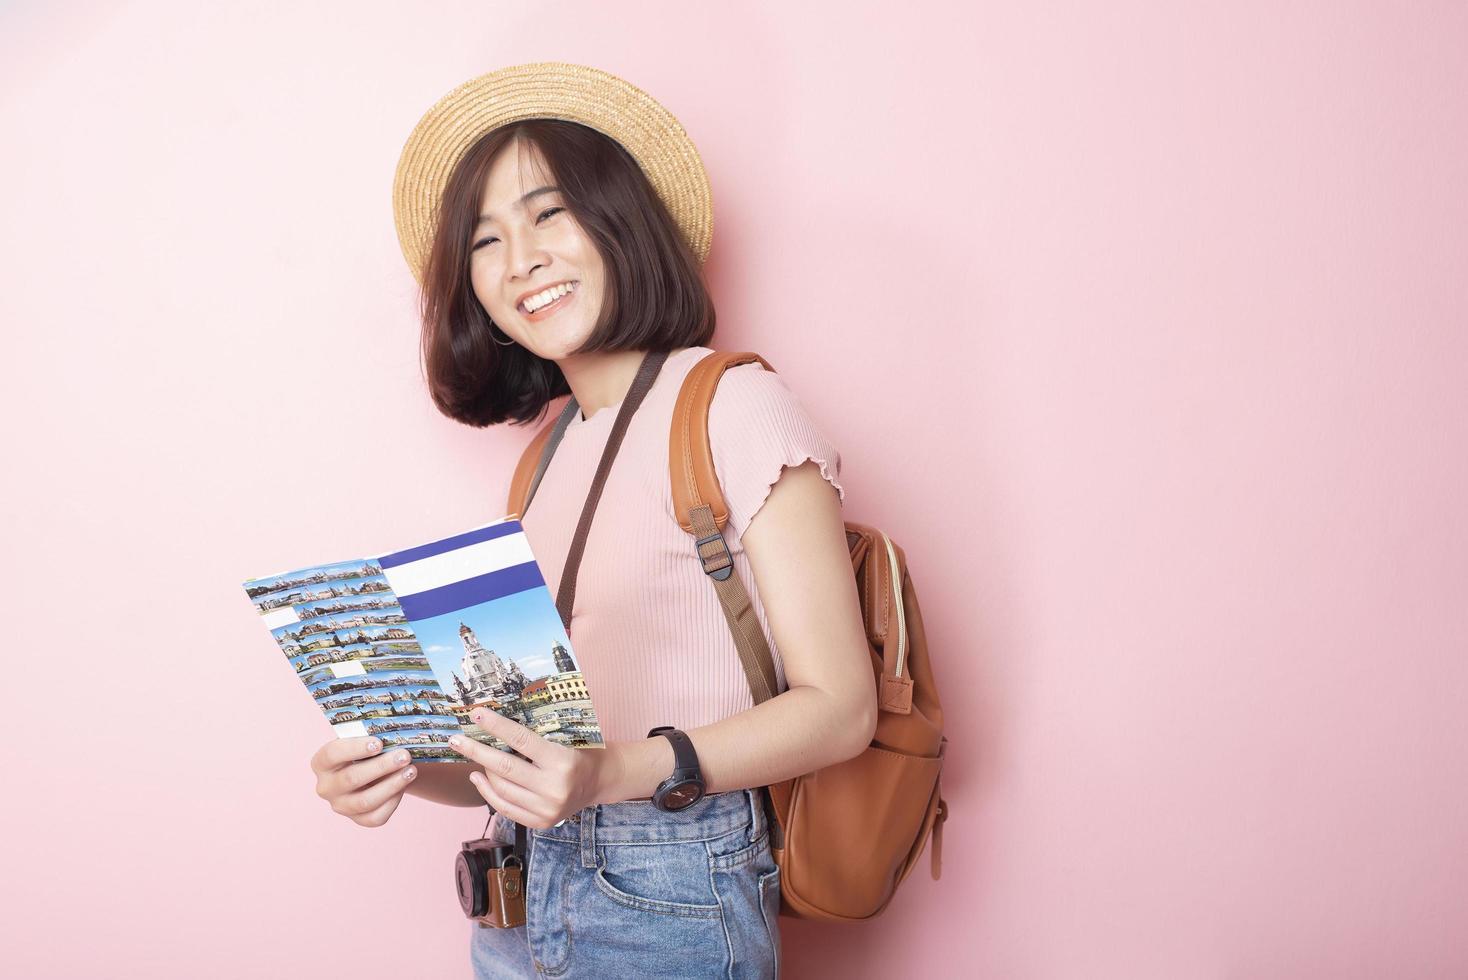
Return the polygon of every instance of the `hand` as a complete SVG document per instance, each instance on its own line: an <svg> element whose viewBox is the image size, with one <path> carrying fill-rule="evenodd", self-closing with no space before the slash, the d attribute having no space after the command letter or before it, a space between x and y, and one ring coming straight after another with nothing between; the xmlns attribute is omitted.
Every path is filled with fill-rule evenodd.
<svg viewBox="0 0 1468 980"><path fill-rule="evenodd" d="M526 827L546 829L585 807L609 800L601 799L611 784L617 758L610 747L602 749L575 749L551 742L522 725L486 709L478 709L470 717L485 732L501 740L525 759L459 734L449 740L450 747L468 759L485 767L469 776L483 798L497 812Z"/></svg>
<svg viewBox="0 0 1468 980"><path fill-rule="evenodd" d="M400 749L382 755L380 739L369 737L335 738L318 749L311 759L310 765L317 778L316 794L329 802L333 811L347 817L360 826L375 828L386 823L401 801L403 792L416 774L416 768L407 765L409 758L408 751Z"/></svg>

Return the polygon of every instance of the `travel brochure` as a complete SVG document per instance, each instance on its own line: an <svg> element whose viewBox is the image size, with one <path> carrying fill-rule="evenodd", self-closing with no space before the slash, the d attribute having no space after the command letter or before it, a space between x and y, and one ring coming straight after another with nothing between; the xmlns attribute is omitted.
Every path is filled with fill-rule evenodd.
<svg viewBox="0 0 1468 980"><path fill-rule="evenodd" d="M282 654L340 738L377 735L386 750L405 747L417 762L462 762L464 757L447 746L448 737L461 733L498 749L509 748L469 720L470 711L484 707L523 724L549 740L573 747L601 746L601 731L570 642L519 520L510 516L448 538L381 556L314 566L247 580L242 584Z"/></svg>

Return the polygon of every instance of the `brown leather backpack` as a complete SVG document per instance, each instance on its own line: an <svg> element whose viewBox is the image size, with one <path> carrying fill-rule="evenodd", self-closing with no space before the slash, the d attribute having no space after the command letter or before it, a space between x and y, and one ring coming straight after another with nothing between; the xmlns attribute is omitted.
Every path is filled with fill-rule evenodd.
<svg viewBox="0 0 1468 980"><path fill-rule="evenodd" d="M781 872L782 915L828 921L861 921L882 912L932 836L931 873L936 880L941 872L941 830L948 811L939 787L946 740L942 733L942 715L915 588L902 549L878 528L846 521L845 528L868 641L879 709L877 730L870 746L852 759L768 787L772 852ZM718 595L738 648L755 704L776 695L773 657L721 533L729 518L710 445L706 416L719 380L728 368L753 361L774 370L761 356L751 352L712 352L686 375L675 406L670 436L669 468L675 511ZM544 427L523 452L509 491L509 514L523 514L576 407L573 396L556 425Z"/></svg>

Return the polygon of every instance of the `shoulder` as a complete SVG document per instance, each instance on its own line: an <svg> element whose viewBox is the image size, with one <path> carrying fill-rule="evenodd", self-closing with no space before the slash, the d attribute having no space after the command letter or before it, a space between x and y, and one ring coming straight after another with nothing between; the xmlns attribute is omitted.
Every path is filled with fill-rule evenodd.
<svg viewBox="0 0 1468 980"><path fill-rule="evenodd" d="M710 447L736 535L741 537L786 468L796 468L808 460L815 460L821 477L837 489L839 497L845 498L839 477L841 461L838 449L783 376L755 362L730 368L721 376L710 405L708 421Z"/></svg>
<svg viewBox="0 0 1468 980"><path fill-rule="evenodd" d="M758 361L736 366L725 371L718 383L709 410L710 435L714 436L717 430L729 435L752 425L771 426L790 422L795 416L804 419L807 415L805 408L785 378L777 372L766 370Z"/></svg>

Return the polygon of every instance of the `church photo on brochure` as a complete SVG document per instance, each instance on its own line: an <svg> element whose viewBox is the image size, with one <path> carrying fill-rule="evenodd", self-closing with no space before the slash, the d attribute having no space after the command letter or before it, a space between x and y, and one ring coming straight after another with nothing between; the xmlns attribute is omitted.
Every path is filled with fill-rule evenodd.
<svg viewBox="0 0 1468 980"><path fill-rule="evenodd" d="M523 724L548 740L572 747L601 745L602 737L591 699L559 615L519 521L507 518L442 540L377 557L314 566L247 580L243 586L279 649L340 738L376 735L387 748L406 748L417 762L458 761L463 757L447 746L449 736L462 733L499 749L505 745L470 721L470 712L483 707Z"/></svg>
<svg viewBox="0 0 1468 980"><path fill-rule="evenodd" d="M478 737L482 732L467 718L470 711L483 705L523 724L549 740L575 746L601 742L601 735L583 679L572 657L568 641L553 607L547 617L536 590L519 592L414 624L418 639L436 676L447 681L445 690L467 733ZM497 745L499 741L484 734L483 739Z"/></svg>

